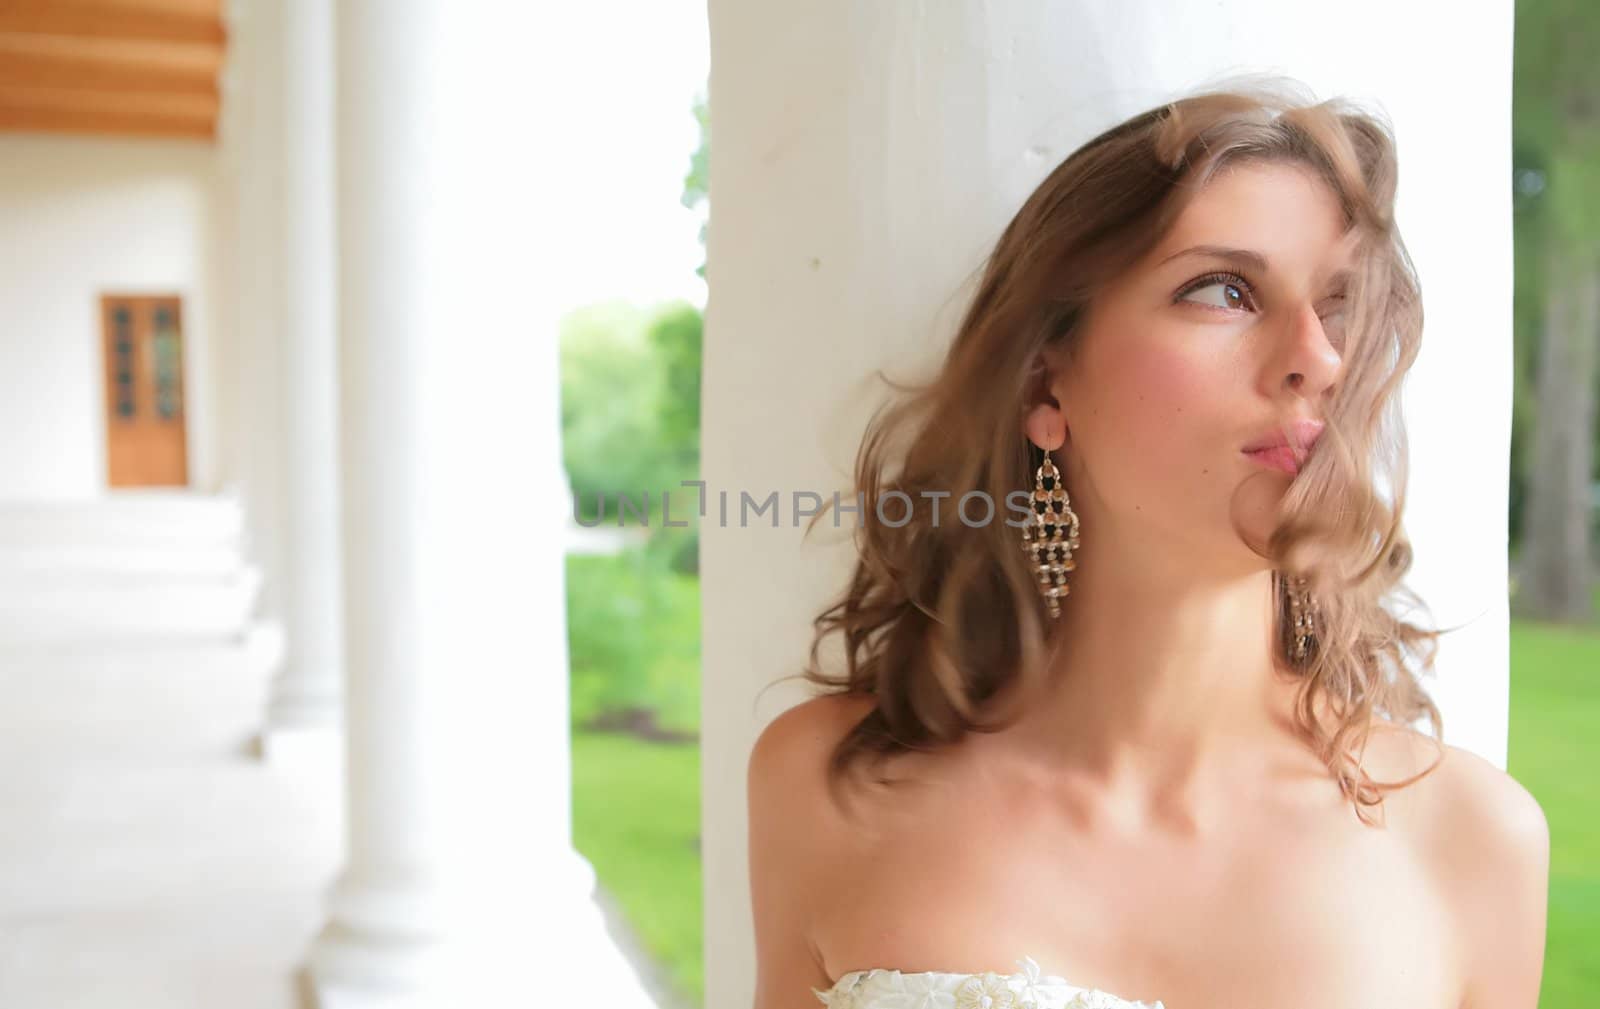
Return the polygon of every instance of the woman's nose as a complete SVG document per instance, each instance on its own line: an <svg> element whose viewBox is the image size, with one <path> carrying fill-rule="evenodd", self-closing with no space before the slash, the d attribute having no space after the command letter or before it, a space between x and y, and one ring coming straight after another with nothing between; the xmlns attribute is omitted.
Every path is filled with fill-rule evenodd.
<svg viewBox="0 0 1600 1009"><path fill-rule="evenodd" d="M1308 304L1301 307L1290 319L1281 354L1273 365L1273 372L1282 376L1286 387L1304 398L1316 398L1326 391L1336 380L1342 365L1341 356L1330 340L1322 320L1312 305Z"/></svg>

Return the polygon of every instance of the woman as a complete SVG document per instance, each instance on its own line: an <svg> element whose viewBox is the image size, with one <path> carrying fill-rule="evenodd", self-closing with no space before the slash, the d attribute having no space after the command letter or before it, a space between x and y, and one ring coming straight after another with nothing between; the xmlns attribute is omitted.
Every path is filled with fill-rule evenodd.
<svg viewBox="0 0 1600 1009"><path fill-rule="evenodd" d="M1039 1007L1534 1009L1543 957L1549 833L1541 810L1525 789L1481 758L1442 743L1439 714L1411 670L1431 667L1438 634L1390 614L1411 556L1402 528L1406 453L1397 390L1417 352L1422 320L1419 288L1393 221L1396 151L1387 125L1347 102L1313 103L1285 85L1200 94L1141 114L1087 143L1045 178L1001 236L938 375L874 418L857 460L857 489L866 495L855 576L839 601L819 616L807 677L828 691L783 713L761 734L749 762L750 866L758 964L755 1008ZM820 671L821 646L837 631L846 668L835 678Z"/></svg>

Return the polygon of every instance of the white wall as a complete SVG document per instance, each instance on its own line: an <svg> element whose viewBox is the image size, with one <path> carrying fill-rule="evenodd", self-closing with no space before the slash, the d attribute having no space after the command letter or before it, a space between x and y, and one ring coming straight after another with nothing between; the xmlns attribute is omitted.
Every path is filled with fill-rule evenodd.
<svg viewBox="0 0 1600 1009"><path fill-rule="evenodd" d="M190 484L209 489L214 464L209 373L214 298L210 255L216 154L205 142L13 134L0 136L0 475L0 499L82 499L105 489L105 443L99 305L101 293L178 293L184 301Z"/></svg>
<svg viewBox="0 0 1600 1009"><path fill-rule="evenodd" d="M1398 221L1420 271L1427 313L1422 355L1405 390L1413 461L1406 521L1417 555L1411 581L1443 625L1468 624L1442 641L1435 694L1443 709L1446 739L1504 765L1507 697L1506 472L1510 417L1511 225L1508 187L1512 2L1495 0L1450 18L1450 44L1418 51L1416 41L1438 36L1437 10L1416 0L1357 0L1332 20L1312 7L1246 0L1207 4L948 0L939 4L711 0L712 201L703 414L703 474L709 495L844 487L866 410L856 384L883 365L900 379L938 358L963 304L963 283L1029 191L1065 156L1103 128L1227 72L1287 72L1325 97L1341 94L1382 105L1395 121L1401 169ZM775 689L753 704L760 687L801 667L813 617L848 577L849 541L822 524L835 546L804 548L786 509L781 528L702 525L703 659L702 784L707 1009L749 1006L754 979L747 871L745 773L756 733L798 692Z"/></svg>

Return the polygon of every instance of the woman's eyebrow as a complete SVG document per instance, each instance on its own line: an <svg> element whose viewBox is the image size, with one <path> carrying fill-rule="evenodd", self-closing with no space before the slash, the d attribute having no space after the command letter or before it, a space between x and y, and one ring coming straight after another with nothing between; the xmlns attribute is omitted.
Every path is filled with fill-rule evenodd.
<svg viewBox="0 0 1600 1009"><path fill-rule="evenodd" d="M1160 261L1157 265L1163 265L1175 259L1187 256L1200 256L1223 259L1244 263L1264 273L1269 271L1269 265L1264 255L1252 250L1204 244L1191 247L1171 255Z"/></svg>
<svg viewBox="0 0 1600 1009"><path fill-rule="evenodd" d="M1270 273L1270 266L1265 256L1253 250L1206 244L1202 244L1185 249L1166 257L1156 265L1160 266L1182 257L1195 256L1222 259L1246 264L1263 273ZM1348 287L1354 276L1354 269L1346 266L1332 274L1325 283L1326 288L1332 290Z"/></svg>

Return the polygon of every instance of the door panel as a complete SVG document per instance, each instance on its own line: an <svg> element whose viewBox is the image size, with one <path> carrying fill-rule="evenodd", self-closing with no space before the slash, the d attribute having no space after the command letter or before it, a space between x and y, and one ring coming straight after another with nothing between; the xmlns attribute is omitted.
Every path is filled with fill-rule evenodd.
<svg viewBox="0 0 1600 1009"><path fill-rule="evenodd" d="M111 487L176 486L187 485L186 432L183 375L182 311L179 297L126 296L108 295L102 297L103 348L107 436L108 483Z"/></svg>

